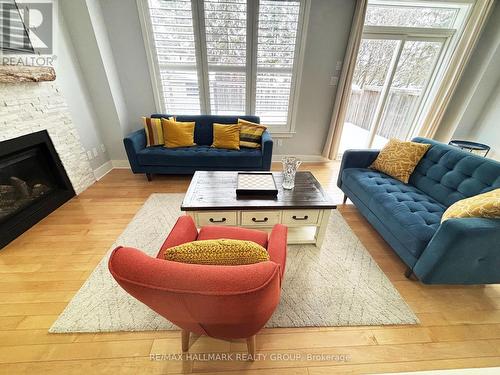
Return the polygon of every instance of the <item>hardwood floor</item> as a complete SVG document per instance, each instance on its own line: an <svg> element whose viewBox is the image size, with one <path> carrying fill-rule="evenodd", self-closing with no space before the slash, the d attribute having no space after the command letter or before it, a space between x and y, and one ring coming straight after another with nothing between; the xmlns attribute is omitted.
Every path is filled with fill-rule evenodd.
<svg viewBox="0 0 500 375"><path fill-rule="evenodd" d="M268 355L266 359L253 362L239 361L204 361L202 356L198 360L164 361L160 355L181 352L181 332L129 332L90 334L47 334L48 329L149 195L156 192L186 192L190 177L157 176L149 183L143 175L134 176L129 170L114 170L79 196L73 199L13 242L0 252L0 373L10 374L99 373L133 374L142 373L197 373L305 375L368 373L473 367L500 366L500 285L478 286L428 286L403 278L404 265L351 204L338 207L349 224L422 322L417 326L381 326L326 328L264 329L257 337L257 353ZM228 342L200 336L192 346L189 353L246 352L245 340ZM327 164L307 164L300 168L311 170L336 201L341 202L342 196L336 185L338 162ZM291 360L274 360L279 355ZM156 360L151 360L151 354L157 354ZM307 361L307 355L316 357Z"/></svg>

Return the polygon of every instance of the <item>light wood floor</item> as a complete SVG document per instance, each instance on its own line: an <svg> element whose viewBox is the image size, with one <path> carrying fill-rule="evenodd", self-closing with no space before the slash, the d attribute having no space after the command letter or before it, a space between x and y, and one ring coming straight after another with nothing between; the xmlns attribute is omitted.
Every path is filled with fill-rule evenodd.
<svg viewBox="0 0 500 375"><path fill-rule="evenodd" d="M258 353L270 355L313 354L343 354L349 356L349 361L273 361L269 359L255 362L231 361L150 361L150 354L180 353L180 332L164 332L81 334L47 334L48 329L149 195L155 192L184 192L189 184L189 177L158 177L149 184L143 176L134 176L129 170L114 170L78 197L73 199L20 237L0 252L0 373L12 374L97 373L131 374L144 373L169 373L282 374L307 375L386 372L471 367L500 366L500 286L427 286L403 278L404 265L351 204L339 207L346 220L419 318L421 326L388 326L282 329L264 329L257 337ZM228 352L245 352L244 341L228 342L201 337L191 347L191 353ZM341 203L341 194L335 186L338 163L303 166L312 171L328 191Z"/></svg>

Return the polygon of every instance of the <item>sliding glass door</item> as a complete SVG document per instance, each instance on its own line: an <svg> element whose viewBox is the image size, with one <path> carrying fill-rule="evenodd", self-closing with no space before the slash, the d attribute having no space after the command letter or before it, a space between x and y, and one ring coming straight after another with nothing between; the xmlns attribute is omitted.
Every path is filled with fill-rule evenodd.
<svg viewBox="0 0 500 375"><path fill-rule="evenodd" d="M456 47L471 9L472 2L467 0L368 0L363 32L354 72L351 90L338 151L340 155L348 148L381 148L391 138L407 140L416 134L422 124L422 116L431 105L436 89L446 73L453 52Z"/></svg>
<svg viewBox="0 0 500 375"><path fill-rule="evenodd" d="M390 138L408 139L413 131L415 118L422 99L428 88L429 82L443 47L445 40L416 40L408 39L401 45L401 53L397 63L394 67L394 73L389 86L385 93L386 97L379 122L373 124L369 146L381 149Z"/></svg>
<svg viewBox="0 0 500 375"><path fill-rule="evenodd" d="M419 106L428 90L430 81L446 41L444 37L423 37L393 34L365 33L361 42L353 78L351 96L349 102L340 145L340 153L347 149L356 148L382 148L389 138L406 139L411 135Z"/></svg>

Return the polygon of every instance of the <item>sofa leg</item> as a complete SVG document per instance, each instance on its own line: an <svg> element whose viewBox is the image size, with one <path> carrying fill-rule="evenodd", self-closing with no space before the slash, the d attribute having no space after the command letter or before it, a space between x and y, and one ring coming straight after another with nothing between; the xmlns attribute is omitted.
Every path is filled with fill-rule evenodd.
<svg viewBox="0 0 500 375"><path fill-rule="evenodd" d="M251 361L254 361L256 352L256 335L254 335L246 339L247 347L249 356Z"/></svg>
<svg viewBox="0 0 500 375"><path fill-rule="evenodd" d="M148 181L152 181L152 174L148 173L146 173L146 176Z"/></svg>
<svg viewBox="0 0 500 375"><path fill-rule="evenodd" d="M407 268L404 274L407 279L412 280L418 280L413 272L412 268L408 267Z"/></svg>
<svg viewBox="0 0 500 375"><path fill-rule="evenodd" d="M181 332L182 338L182 350L183 352L187 352L189 349L190 332L186 330L182 330Z"/></svg>
<svg viewBox="0 0 500 375"><path fill-rule="evenodd" d="M346 194L344 194L343 199L343 204L346 204L346 202L348 198Z"/></svg>

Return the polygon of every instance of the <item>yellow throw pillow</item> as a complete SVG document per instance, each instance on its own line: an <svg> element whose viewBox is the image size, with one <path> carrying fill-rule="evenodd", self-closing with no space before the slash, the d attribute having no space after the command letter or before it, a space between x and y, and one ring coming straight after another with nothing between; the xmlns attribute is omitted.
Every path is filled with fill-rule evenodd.
<svg viewBox="0 0 500 375"><path fill-rule="evenodd" d="M468 218L472 217L495 218L500 218L500 188L481 194L457 201L449 207L447 209L444 213L441 219L441 222L451 218Z"/></svg>
<svg viewBox="0 0 500 375"><path fill-rule="evenodd" d="M165 142L164 146L168 148L189 147L195 145L194 140L194 136L195 122L178 122L173 120L167 119L162 118L162 124Z"/></svg>
<svg viewBox="0 0 500 375"><path fill-rule="evenodd" d="M407 184L410 176L421 159L430 147L432 145L413 142L406 142L395 139L391 139L380 152L375 161L370 166L370 168L377 170L386 174Z"/></svg>
<svg viewBox="0 0 500 375"><path fill-rule="evenodd" d="M226 149L232 149L239 150L240 136L240 125L238 124L225 125L223 124L213 123L213 142L212 147Z"/></svg>
<svg viewBox="0 0 500 375"><path fill-rule="evenodd" d="M164 144L164 138L161 120L160 118L156 118L142 117L143 122L146 135L146 140L147 142L146 147L156 146Z"/></svg>
<svg viewBox="0 0 500 375"><path fill-rule="evenodd" d="M255 148L261 148L261 139L263 134L267 128L265 126L255 123L241 119L238 119L238 123L241 127L240 128L240 147Z"/></svg>
<svg viewBox="0 0 500 375"><path fill-rule="evenodd" d="M195 264L218 265L239 265L252 264L269 260L269 255L265 248L251 241L236 240L228 239L219 239L215 240L208 240L196 241L187 243L167 249L164 254L166 260L185 263Z"/></svg>

